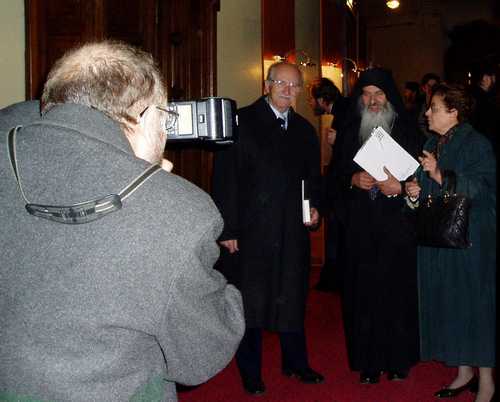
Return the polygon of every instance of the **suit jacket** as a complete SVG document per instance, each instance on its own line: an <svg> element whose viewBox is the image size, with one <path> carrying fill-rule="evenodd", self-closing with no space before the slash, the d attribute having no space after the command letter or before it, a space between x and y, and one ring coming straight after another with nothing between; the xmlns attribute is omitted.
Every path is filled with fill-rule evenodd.
<svg viewBox="0 0 500 402"><path fill-rule="evenodd" d="M320 165L318 140L314 129L308 121L290 109L288 119L288 129L282 133L275 115L263 96L253 104L238 111L239 121L239 141L216 155L214 167L213 197L225 220L225 227L220 240L238 239L240 252L223 259L221 270L242 290L247 326L284 331L297 330L303 327L310 261L309 230L303 225L301 199L301 180L309 183L311 206L318 207L320 197Z"/></svg>
<svg viewBox="0 0 500 402"><path fill-rule="evenodd" d="M208 195L182 178L160 170L124 201L121 209L87 224L69 225L54 222L27 214L4 147L0 147L0 247L2 256L0 290L0 399L30 397L34 400L113 401L135 400L176 401L175 383L198 384L208 380L229 363L244 331L240 293L212 267L218 256L216 241L222 228L222 220ZM15 142L20 178L26 197L30 202L52 205L68 205L118 192L150 165L133 155L129 144L118 125L98 111L79 105L67 104L54 107L40 121L19 131Z"/></svg>

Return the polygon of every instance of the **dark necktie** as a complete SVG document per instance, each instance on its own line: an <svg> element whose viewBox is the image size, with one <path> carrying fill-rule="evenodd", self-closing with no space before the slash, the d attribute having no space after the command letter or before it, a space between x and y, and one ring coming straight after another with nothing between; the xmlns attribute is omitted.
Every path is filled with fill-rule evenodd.
<svg viewBox="0 0 500 402"><path fill-rule="evenodd" d="M277 118L279 124L282 131L285 131L286 129L286 123L284 119L282 118Z"/></svg>

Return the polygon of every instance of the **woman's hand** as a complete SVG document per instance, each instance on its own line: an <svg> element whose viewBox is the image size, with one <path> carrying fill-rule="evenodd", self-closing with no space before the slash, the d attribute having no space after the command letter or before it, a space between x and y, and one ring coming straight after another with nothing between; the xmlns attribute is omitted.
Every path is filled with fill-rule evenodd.
<svg viewBox="0 0 500 402"><path fill-rule="evenodd" d="M414 180L405 183L405 190L406 194L410 197L410 199L414 201L418 199L420 195L421 189L420 185L418 183L416 178L412 179Z"/></svg>
<svg viewBox="0 0 500 402"><path fill-rule="evenodd" d="M434 155L430 152L423 150L423 156L418 158L424 171L428 172L430 178L431 178L439 184L442 185L442 178L440 169L438 168L437 161Z"/></svg>

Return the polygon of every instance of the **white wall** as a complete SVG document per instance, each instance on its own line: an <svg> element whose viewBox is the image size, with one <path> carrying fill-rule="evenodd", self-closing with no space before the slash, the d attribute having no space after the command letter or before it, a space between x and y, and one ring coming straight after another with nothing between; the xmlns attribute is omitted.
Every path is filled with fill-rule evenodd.
<svg viewBox="0 0 500 402"><path fill-rule="evenodd" d="M25 39L24 16L24 0L1 0L0 3L0 99L0 108L25 99Z"/></svg>
<svg viewBox="0 0 500 402"><path fill-rule="evenodd" d="M221 6L217 18L217 95L234 99L239 107L248 105L262 95L261 17L260 0L221 0Z"/></svg>
<svg viewBox="0 0 500 402"><path fill-rule="evenodd" d="M295 45L297 51L304 50L316 66L300 67L304 78L304 87L303 92L298 96L296 107L297 112L309 120L318 131L319 127L319 119L314 114L307 101L309 96L309 83L320 76L320 2L317 0L295 0Z"/></svg>

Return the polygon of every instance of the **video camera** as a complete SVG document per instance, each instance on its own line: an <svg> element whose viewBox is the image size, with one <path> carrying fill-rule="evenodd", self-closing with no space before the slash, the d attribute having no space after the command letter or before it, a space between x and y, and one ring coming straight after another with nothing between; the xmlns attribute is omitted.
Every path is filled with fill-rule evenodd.
<svg viewBox="0 0 500 402"><path fill-rule="evenodd" d="M219 144L233 143L236 139L237 135L237 126L236 101L227 98L217 97L208 97L198 100L169 102L168 108L178 114L175 122L172 127L167 129L167 135L168 143L184 141L191 141L195 140L206 141Z"/></svg>

